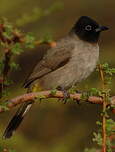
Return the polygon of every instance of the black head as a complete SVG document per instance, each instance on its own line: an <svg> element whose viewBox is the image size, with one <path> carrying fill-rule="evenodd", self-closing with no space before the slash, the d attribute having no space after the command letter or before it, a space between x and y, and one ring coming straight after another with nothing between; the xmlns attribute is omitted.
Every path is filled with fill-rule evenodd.
<svg viewBox="0 0 115 152"><path fill-rule="evenodd" d="M98 42L99 36L101 31L108 30L108 28L104 26L101 26L95 21L89 17L85 16L83 16L79 18L77 22L72 29L72 31L76 33L79 38L85 41L92 42L96 42L94 43Z"/></svg>

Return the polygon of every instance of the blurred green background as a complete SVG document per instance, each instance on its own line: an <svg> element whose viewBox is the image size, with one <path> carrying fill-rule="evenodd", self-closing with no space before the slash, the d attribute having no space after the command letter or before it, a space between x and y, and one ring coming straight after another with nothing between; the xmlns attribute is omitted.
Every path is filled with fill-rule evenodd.
<svg viewBox="0 0 115 152"><path fill-rule="evenodd" d="M42 104L36 103L31 110L23 122L21 126L15 134L10 140L2 140L0 137L0 142L5 148L9 147L13 149L17 152L26 152L24 151L33 152L82 152L87 147L92 147L96 145L92 141L92 133L97 129L96 122L97 120L101 119L100 114L101 106L92 104L86 104L86 103L79 105L75 103L68 103L64 105L63 103L52 100L53 101L43 101ZM90 16L95 19L100 23L109 27L110 27L110 30L102 34L100 42L100 59L101 63L108 62L111 66L115 67L115 18L114 20L115 12L115 1L113 0L110 1L106 0L98 0L94 1L90 0L85 1L83 0L64 0L60 1L48 0L11 0L13 1L5 0L0 0L0 17L6 17L12 23L18 27L25 32L31 32L35 35L37 39L41 39L45 35L52 35L55 40L56 40L66 35L78 18L83 15ZM39 47L33 50L27 50L21 55L15 59L20 65L21 69L11 74L12 78L15 82L11 96L15 96L27 91L22 88L22 84L32 68L36 63L42 56L46 47ZM81 90L86 90L91 87L99 87L100 85L98 74L94 72L89 78L77 86ZM1 123L0 127L2 131L1 133L2 136L3 130L16 109L0 115ZM114 88L115 85L114 80L111 87ZM114 89L112 90L112 94L115 94Z"/></svg>

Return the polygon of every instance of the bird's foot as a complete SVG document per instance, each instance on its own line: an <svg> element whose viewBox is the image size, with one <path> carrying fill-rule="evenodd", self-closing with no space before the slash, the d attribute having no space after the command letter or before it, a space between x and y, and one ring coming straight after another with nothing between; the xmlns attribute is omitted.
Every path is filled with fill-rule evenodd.
<svg viewBox="0 0 115 152"><path fill-rule="evenodd" d="M70 94L69 93L64 87L60 86L56 88L58 89L57 90L64 92L63 93L63 97L64 95L63 99L59 99L59 101L63 101L65 105L66 103L68 98L70 98Z"/></svg>

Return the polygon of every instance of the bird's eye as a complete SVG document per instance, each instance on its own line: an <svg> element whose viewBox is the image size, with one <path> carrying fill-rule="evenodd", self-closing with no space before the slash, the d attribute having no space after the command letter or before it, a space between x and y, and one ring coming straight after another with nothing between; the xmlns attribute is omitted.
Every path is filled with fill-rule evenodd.
<svg viewBox="0 0 115 152"><path fill-rule="evenodd" d="M89 31L92 30L92 26L91 25L87 25L86 27L85 25L85 30Z"/></svg>

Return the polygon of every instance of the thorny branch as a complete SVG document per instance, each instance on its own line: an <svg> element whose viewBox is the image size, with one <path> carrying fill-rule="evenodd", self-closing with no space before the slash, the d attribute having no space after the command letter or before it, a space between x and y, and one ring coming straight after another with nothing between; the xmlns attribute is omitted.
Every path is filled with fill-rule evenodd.
<svg viewBox="0 0 115 152"><path fill-rule="evenodd" d="M4 85L4 83L10 70L10 64L9 66L11 57L11 53L10 49L6 48L4 50L4 62L3 60L4 64L4 67L2 73L0 84L0 98L2 98L2 94ZM9 40L9 39L5 37L4 37L3 33L5 32L5 29L3 24L0 24L0 41L5 44L8 44L12 42L10 41Z"/></svg>
<svg viewBox="0 0 115 152"><path fill-rule="evenodd" d="M102 138L103 136L102 140L103 138L102 145L102 152L106 152L107 150L106 142L107 138L106 131L106 113L105 115L106 111L107 102L106 99L106 92L103 96L103 111L102 124ZM104 92L106 88L105 87L105 83L103 70L101 65L99 65L99 70L102 83L102 89Z"/></svg>
<svg viewBox="0 0 115 152"><path fill-rule="evenodd" d="M8 101L5 102L8 104L6 104L9 109L9 110L14 107L18 105L19 104L21 104L30 100L40 99L49 98L58 98L62 99L64 96L62 91L56 91L55 94L51 92L53 91L51 90L47 91L45 91L30 93L25 94L12 99ZM103 99L101 97L91 96L89 97L87 97L89 98L83 101L86 102L87 102L95 104L103 104ZM82 94L80 93L76 93L74 94L70 94L70 99L77 101L81 101ZM115 105L115 96L111 97L111 100L110 105ZM0 112L4 112L4 109L0 108ZM114 113L114 108L113 111ZM108 104L107 106L109 106Z"/></svg>

